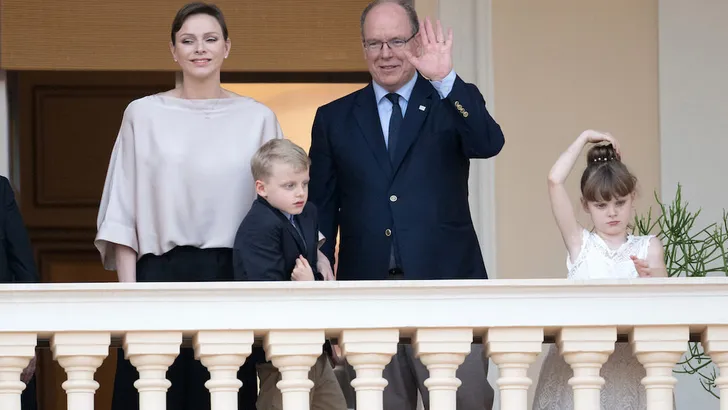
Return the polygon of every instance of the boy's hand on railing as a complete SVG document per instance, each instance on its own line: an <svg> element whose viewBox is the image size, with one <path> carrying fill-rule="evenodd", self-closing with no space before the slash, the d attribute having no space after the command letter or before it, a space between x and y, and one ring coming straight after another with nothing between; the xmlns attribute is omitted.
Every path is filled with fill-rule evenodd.
<svg viewBox="0 0 728 410"><path fill-rule="evenodd" d="M307 260L301 255L300 255L296 261L296 265L292 272L291 279L294 281L314 281L314 276L313 271Z"/></svg>

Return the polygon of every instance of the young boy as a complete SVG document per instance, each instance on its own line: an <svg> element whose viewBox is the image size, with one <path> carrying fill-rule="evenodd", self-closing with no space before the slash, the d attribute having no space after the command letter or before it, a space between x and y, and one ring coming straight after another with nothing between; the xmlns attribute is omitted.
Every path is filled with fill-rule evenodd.
<svg viewBox="0 0 728 410"><path fill-rule="evenodd" d="M234 276L236 280L275 281L323 280L322 274L316 272L318 244L318 227L317 212L313 204L307 203L310 160L303 149L286 139L274 139L263 145L251 158L251 166L258 197L238 229L233 249ZM310 397L312 409L329 410L346 410L347 406L343 394L326 355L322 353L309 373L309 377L314 383ZM251 359L256 362L260 384L260 390L257 405L258 410L282 410L282 396L276 384L281 378L280 373L270 362L266 362L262 349L254 349Z"/></svg>

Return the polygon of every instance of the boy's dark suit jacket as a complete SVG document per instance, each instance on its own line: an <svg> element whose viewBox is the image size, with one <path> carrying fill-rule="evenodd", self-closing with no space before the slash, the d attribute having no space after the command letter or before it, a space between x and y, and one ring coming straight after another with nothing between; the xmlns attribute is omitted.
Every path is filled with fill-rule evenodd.
<svg viewBox="0 0 728 410"><path fill-rule="evenodd" d="M22 218L16 202L13 190L7 178L0 176L0 221L0 243L2 247L0 251L0 283L25 282L38 282L39 280L36 269L31 244Z"/></svg>
<svg viewBox="0 0 728 410"><path fill-rule="evenodd" d="M305 245L295 228L281 211L271 206L264 198L258 197L253 203L251 208L238 229L234 243L233 252L234 280L261 281L289 281L297 259L301 255L305 256L314 272L315 280L323 280L321 274L316 271L317 257L318 233L317 211L313 204L307 203L301 213L294 218L305 239Z"/></svg>
<svg viewBox="0 0 728 410"><path fill-rule="evenodd" d="M305 246L295 228L281 211L273 207L263 197L257 197L239 228L236 235L233 250L234 279L253 281L290 281L296 260L301 255L305 255L312 269L316 280L323 280L322 275L316 271L318 240L318 231L317 212L313 204L307 202L301 214L294 217L305 239ZM256 347L246 362L261 363L266 361L263 349ZM331 353L330 343L326 342L324 348L327 353Z"/></svg>

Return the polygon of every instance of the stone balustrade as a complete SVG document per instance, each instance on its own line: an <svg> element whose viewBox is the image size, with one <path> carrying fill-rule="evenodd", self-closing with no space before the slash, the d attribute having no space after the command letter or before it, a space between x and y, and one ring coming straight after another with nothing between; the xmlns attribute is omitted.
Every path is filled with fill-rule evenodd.
<svg viewBox="0 0 728 410"><path fill-rule="evenodd" d="M170 385L164 374L185 343L194 347L197 358L210 370L211 378L207 383L214 410L237 410L237 391L242 385L235 375L256 342L264 345L269 359L283 374L278 386L283 393L284 410L309 410L307 395L313 384L307 377L327 337L337 342L358 375L353 381L359 410L382 410L382 393L387 384L381 373L400 343L410 343L431 373L425 384L430 391L431 410L455 410L455 393L460 383L454 374L474 343L484 343L486 353L499 368L500 409L527 410L528 370L542 350L543 341L556 343L575 373L571 380L577 409L598 410L600 390L604 382L598 373L619 340L627 340L648 374L642 381L647 391L650 410L673 410L674 365L685 351L689 340L701 341L723 374L716 382L723 395L721 410L728 407L728 278L673 278L618 281L521 280L397 282L255 283L24 284L0 285L0 410L20 410L21 372L32 358L39 343L48 343L55 359L67 373L64 388L70 410L93 410L94 394L99 387L93 376L113 345L121 345L141 376L134 386L140 391L140 410L165 410L165 394Z"/></svg>

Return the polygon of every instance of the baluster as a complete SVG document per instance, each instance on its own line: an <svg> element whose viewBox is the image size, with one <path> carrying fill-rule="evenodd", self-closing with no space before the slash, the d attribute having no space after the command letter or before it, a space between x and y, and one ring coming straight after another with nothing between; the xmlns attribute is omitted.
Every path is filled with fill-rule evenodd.
<svg viewBox="0 0 728 410"><path fill-rule="evenodd" d="M383 410L383 392L388 383L382 376L385 366L389 363L396 352L399 339L399 331L395 329L363 329L359 330L343 330L340 337L342 349L347 361L356 370L356 378L350 382L356 393L356 406L358 410Z"/></svg>
<svg viewBox="0 0 728 410"><path fill-rule="evenodd" d="M418 329L413 340L416 354L429 371L429 378L425 380L424 385L429 389L430 405L431 410L456 410L456 396L457 388L463 383L455 376L458 368L472 349L473 333L472 329L464 329L460 328L450 329L444 328L442 329Z"/></svg>
<svg viewBox="0 0 728 410"><path fill-rule="evenodd" d="M251 353L254 336L253 331L200 331L193 337L193 343L195 350L195 356L210 372L212 378L204 384L210 390L212 410L238 410L238 392L243 383L237 377L237 372Z"/></svg>
<svg viewBox="0 0 728 410"><path fill-rule="evenodd" d="M677 380L673 375L673 369L680 358L686 351L689 338L689 326L636 326L630 335L630 341L633 347L633 351L639 361L645 367L646 375L642 382L646 389L647 403L647 410L673 410L673 391Z"/></svg>
<svg viewBox="0 0 728 410"><path fill-rule="evenodd" d="M536 360L542 349L544 335L542 328L514 327L516 328L489 328L484 336L485 344L485 354L490 357L498 365L499 377L496 382L500 392L501 410L526 410L528 406L528 390L532 383L527 374L529 366Z"/></svg>
<svg viewBox="0 0 728 410"><path fill-rule="evenodd" d="M719 369L719 376L714 382L719 389L720 395L720 410L728 410L728 326L723 325L719 326L715 326L708 326L702 335L702 343L705 349L705 352L709 354L712 361Z"/></svg>
<svg viewBox="0 0 728 410"><path fill-rule="evenodd" d="M276 384L282 395L283 410L309 410L310 405L310 393L313 383L309 378L309 372L319 356L323 353L322 349L325 338L323 330L298 331L274 330L265 335L264 341L266 356L281 373L281 380Z"/></svg>
<svg viewBox="0 0 728 410"><path fill-rule="evenodd" d="M21 410L21 393L27 387L20 379L22 371L27 367L31 360L35 355L35 349L37 342L37 335L34 333L22 333L0 332L0 409L5 410Z"/></svg>
<svg viewBox="0 0 728 410"><path fill-rule="evenodd" d="M68 409L79 410L94 410L94 397L99 385L94 379L94 374L108 355L111 336L108 332L67 332L54 334L50 341L53 357L65 371L68 379L62 383L62 387L66 392Z"/></svg>
<svg viewBox="0 0 728 410"><path fill-rule="evenodd" d="M601 368L613 352L617 338L617 327L576 327L561 329L556 342L564 359L571 367L573 371L573 376L569 381L574 393L574 405L575 409L594 410L600 410L601 406L600 401L601 390L605 383L604 379L600 374Z"/></svg>
<svg viewBox="0 0 728 410"><path fill-rule="evenodd" d="M166 410L166 395L171 383L166 377L166 372L180 352L180 347L182 340L182 333L177 331L163 332L129 332L125 335L123 344L125 355L138 370L140 377L134 384L139 392L140 410Z"/></svg>

